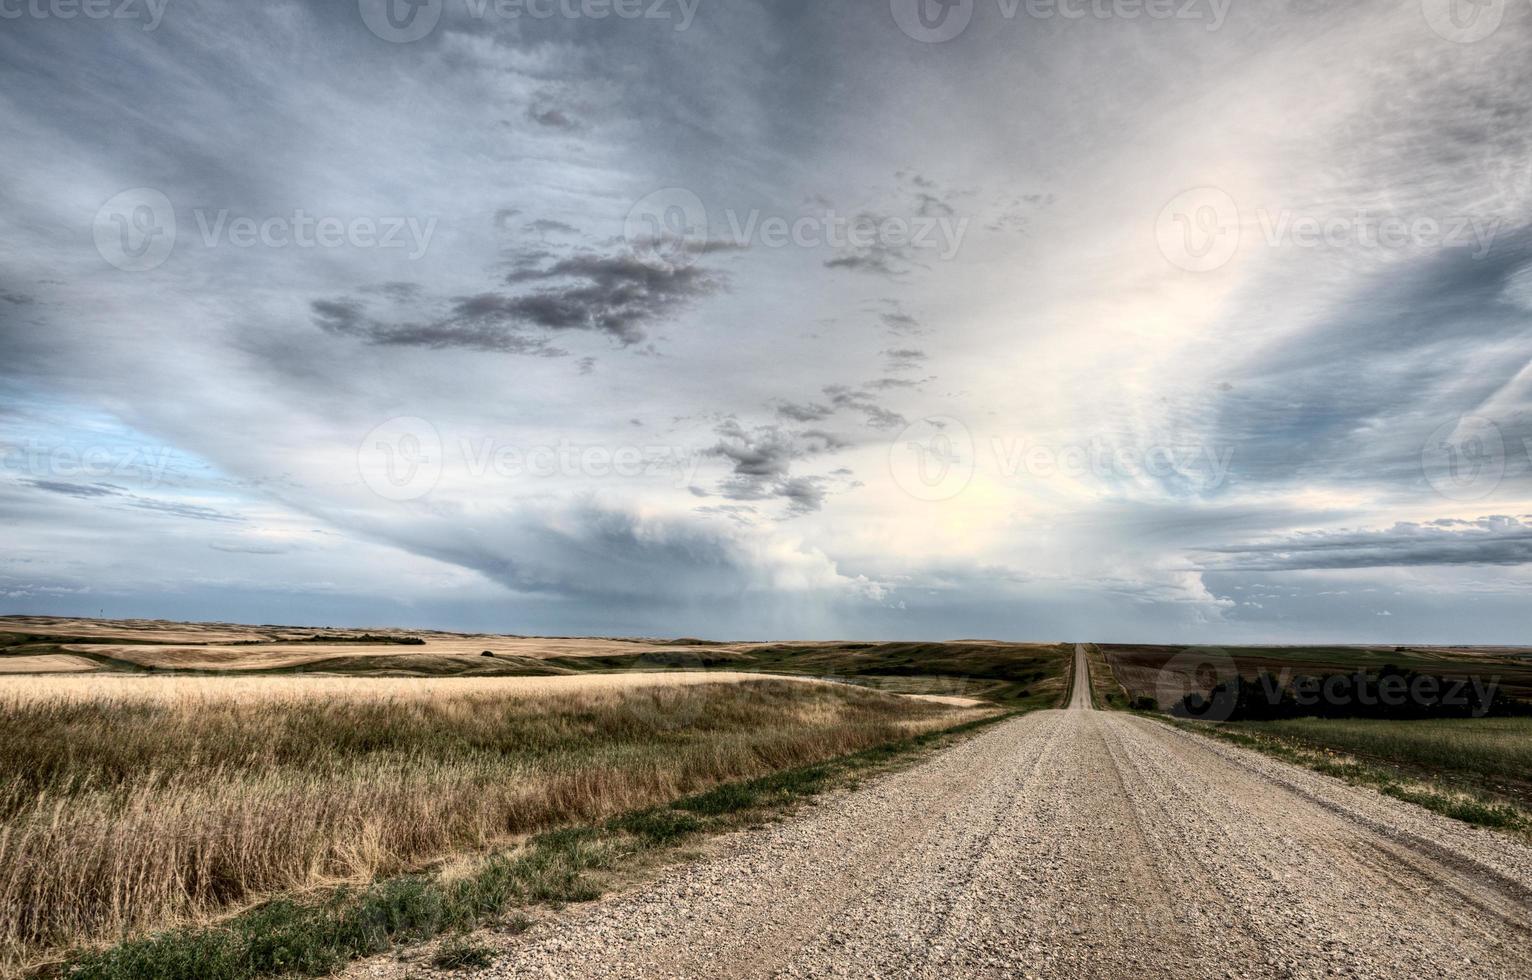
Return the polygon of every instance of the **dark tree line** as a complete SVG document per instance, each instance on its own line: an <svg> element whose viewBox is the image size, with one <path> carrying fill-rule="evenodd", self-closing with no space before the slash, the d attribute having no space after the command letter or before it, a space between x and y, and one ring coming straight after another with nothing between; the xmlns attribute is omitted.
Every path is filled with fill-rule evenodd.
<svg viewBox="0 0 1532 980"><path fill-rule="evenodd" d="M1208 693L1190 692L1172 707L1171 713L1179 717L1215 720L1269 720L1304 717L1410 719L1477 717L1532 713L1532 706L1505 696L1496 677L1442 677L1388 665L1375 673L1362 672L1296 676L1289 681L1271 672L1263 672L1252 678L1237 676L1216 686Z"/></svg>

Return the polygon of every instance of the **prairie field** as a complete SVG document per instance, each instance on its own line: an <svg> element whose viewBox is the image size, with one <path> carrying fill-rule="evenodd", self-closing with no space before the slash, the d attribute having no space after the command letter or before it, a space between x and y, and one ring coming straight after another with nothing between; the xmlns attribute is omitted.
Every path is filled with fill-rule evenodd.
<svg viewBox="0 0 1532 980"><path fill-rule="evenodd" d="M890 692L986 700L1017 708L1045 707L1061 701L1070 649L1056 644L962 640L946 642L717 641L682 638L553 637L402 630L184 623L150 620L99 620L28 616L0 616L0 673L86 673L175 676L514 677L682 670L738 671L831 678Z"/></svg>
<svg viewBox="0 0 1532 980"><path fill-rule="evenodd" d="M1532 717L1488 717L1482 718L1408 720L1302 718L1263 722L1244 722L1229 726L1237 731L1294 742L1306 747L1347 754L1416 774L1427 774L1460 788L1485 791L1532 809Z"/></svg>
<svg viewBox="0 0 1532 980"><path fill-rule="evenodd" d="M389 678L130 676L103 673L0 677L0 973L54 957L68 947L108 942L165 926L209 920L267 897L337 883L363 881L506 844L532 833L651 806L728 781L758 777L982 717L993 712L814 681L718 673L625 674L510 678Z"/></svg>
<svg viewBox="0 0 1532 980"><path fill-rule="evenodd" d="M1350 646L1180 647L1142 644L1102 643L1098 648L1127 699L1156 698L1162 711L1191 690L1207 691L1186 672L1206 655L1221 660L1248 679L1266 670L1279 675L1344 673L1361 670L1371 672L1390 666L1445 678L1474 678L1495 683L1497 689L1511 699L1532 702L1532 648L1498 646Z"/></svg>

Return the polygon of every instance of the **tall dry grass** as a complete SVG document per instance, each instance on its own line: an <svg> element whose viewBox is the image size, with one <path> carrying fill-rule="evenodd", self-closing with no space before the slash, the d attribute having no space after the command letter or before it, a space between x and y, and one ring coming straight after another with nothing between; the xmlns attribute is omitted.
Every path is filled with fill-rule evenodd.
<svg viewBox="0 0 1532 980"><path fill-rule="evenodd" d="M732 780L803 765L972 717L974 713L845 687L780 680L711 681L631 675L619 682L583 677L562 685L512 679L452 680L0 678L0 969L9 969L74 944L111 940L155 927L212 917L267 895L342 880L368 879L564 823L595 820Z"/></svg>

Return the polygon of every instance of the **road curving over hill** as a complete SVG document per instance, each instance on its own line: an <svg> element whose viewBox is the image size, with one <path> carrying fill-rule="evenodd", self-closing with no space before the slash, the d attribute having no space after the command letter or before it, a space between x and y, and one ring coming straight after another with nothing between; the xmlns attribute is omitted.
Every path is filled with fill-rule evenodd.
<svg viewBox="0 0 1532 980"><path fill-rule="evenodd" d="M1002 724L914 766L822 802L791 821L734 835L716 856L672 870L643 890L584 908L532 929L481 975L501 977L1121 977L1532 977L1532 847L1275 760L1143 718L1091 709L1083 649L1076 648L1076 684L1068 709L1037 712Z"/></svg>

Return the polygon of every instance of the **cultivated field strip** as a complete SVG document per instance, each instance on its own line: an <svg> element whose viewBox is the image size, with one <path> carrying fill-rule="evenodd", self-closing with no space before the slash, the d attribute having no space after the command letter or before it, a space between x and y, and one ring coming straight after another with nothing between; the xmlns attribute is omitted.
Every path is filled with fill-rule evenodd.
<svg viewBox="0 0 1532 980"><path fill-rule="evenodd" d="M821 804L797 820L734 836L716 857L674 870L651 886L538 927L510 944L488 976L823 976L1248 977L1403 976L1523 978L1532 974L1532 849L1512 838L1475 828L1275 760L1138 717L1094 710L1079 696L1068 710L1038 712L994 728L921 764Z"/></svg>

